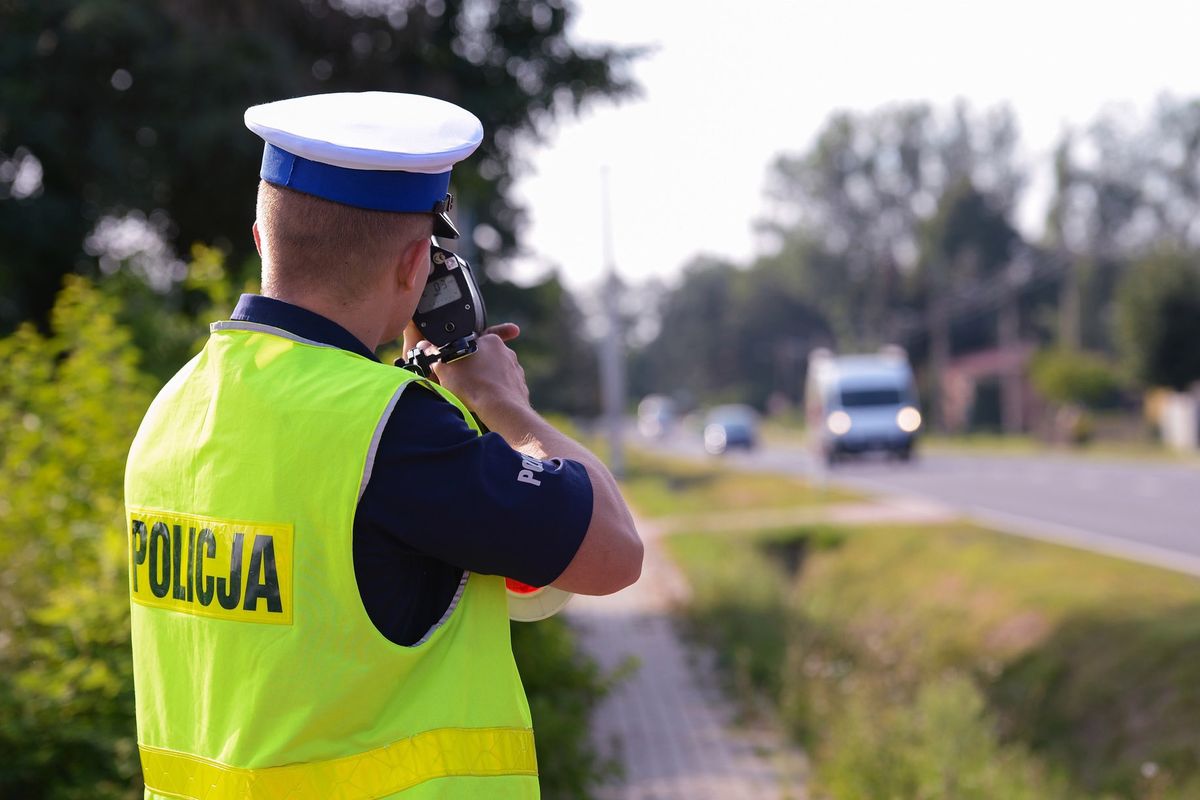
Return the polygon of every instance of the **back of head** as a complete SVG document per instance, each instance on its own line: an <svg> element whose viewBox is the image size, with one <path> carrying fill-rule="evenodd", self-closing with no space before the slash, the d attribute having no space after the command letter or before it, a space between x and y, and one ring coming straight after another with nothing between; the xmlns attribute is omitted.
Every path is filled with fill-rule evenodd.
<svg viewBox="0 0 1200 800"><path fill-rule="evenodd" d="M356 302L370 295L389 270L397 264L404 249L415 240L430 238L433 222L429 214L392 212L358 208L261 181L257 201L257 222L261 243L263 266L262 284L264 293L279 297L316 295L347 304Z"/></svg>
<svg viewBox="0 0 1200 800"><path fill-rule="evenodd" d="M418 95L386 92L342 92L292 98L250 107L245 113L245 124L265 141L256 219L263 259L263 289L266 294L285 299L320 297L346 305L362 300L381 287L385 274L401 264L407 246L432 234L453 238L459 234L448 214L453 204L449 189L452 165L472 154L483 140L482 125L474 115L448 102Z"/></svg>

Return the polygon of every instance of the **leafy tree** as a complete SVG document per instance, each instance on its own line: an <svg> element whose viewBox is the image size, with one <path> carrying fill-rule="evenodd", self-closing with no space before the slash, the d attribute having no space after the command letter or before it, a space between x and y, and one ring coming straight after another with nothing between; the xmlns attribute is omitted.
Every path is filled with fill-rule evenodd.
<svg viewBox="0 0 1200 800"><path fill-rule="evenodd" d="M1065 134L1055 153L1055 191L1047 219L1047 241L1062 261L1064 272L1059 303L1059 346L1069 348L1112 349L1112 335L1105 314L1083 314L1083 308L1109 310L1117 283L1133 249L1145 244L1145 231L1139 236L1136 221L1147 200L1140 183L1150 167L1124 120L1105 115L1096 121L1081 135Z"/></svg>
<svg viewBox="0 0 1200 800"><path fill-rule="evenodd" d="M1002 280L1002 273L1021 238L1007 219L1008 210L977 189L969 178L964 177L945 191L939 202L936 214L921 226L922 239L919 264L911 275L912 303L922 311L925 323L929 376L935 383L940 380L948 360L955 351L965 351L995 341L992 313L981 313L981 302ZM929 407L933 422L941 426L944 422L940 402L932 402ZM935 401L941 396L934 391L930 399Z"/></svg>
<svg viewBox="0 0 1200 800"><path fill-rule="evenodd" d="M1062 314L1060 338L1065 346L1113 350L1113 304L1119 286L1131 264L1163 246L1186 252L1200 245L1200 101L1179 101L1164 95L1149 118L1144 121L1117 110L1103 114L1083 131L1064 134L1055 155L1055 188L1047 223L1047 242L1065 262L1060 310Z"/></svg>
<svg viewBox="0 0 1200 800"><path fill-rule="evenodd" d="M1200 100L1179 101L1165 95L1158 101L1153 120L1153 140L1144 148L1152 161L1153 169L1147 180L1146 192L1153 201L1153 209L1161 235L1158 239L1181 249L1200 248Z"/></svg>
<svg viewBox="0 0 1200 800"><path fill-rule="evenodd" d="M552 275L538 283L525 288L502 280L483 286L490 318L495 321L511 321L521 326L522 332L513 345L521 360L532 400L539 409L576 415L593 416L599 411L598 370L596 352L584 334L584 320L579 308L557 275Z"/></svg>
<svg viewBox="0 0 1200 800"><path fill-rule="evenodd" d="M774 392L798 402L803 377L802 365L809 350L832 339L825 315L806 299L798 274L781 260L765 260L744 271L722 261L698 259L685 270L678 287L664 298L660 331L638 356L635 385L644 392L656 391L672 394L684 391L694 398L710 402L729 399L762 406Z"/></svg>
<svg viewBox="0 0 1200 800"><path fill-rule="evenodd" d="M687 390L694 397L713 397L736 381L737 344L733 339L734 312L731 306L736 268L727 262L699 257L684 268L677 288L665 296L660 310L661 326L658 336L641 351L634 366L634 386L642 392Z"/></svg>
<svg viewBox="0 0 1200 800"><path fill-rule="evenodd" d="M967 182L978 188L1005 217L1012 206L1023 177L1015 161L1016 129L1011 113L1004 108L976 117L961 104L949 115L935 113L928 105L914 104L863 114L844 112L834 115L820 132L814 145L801 155L783 155L774 163L770 180L771 215L762 225L795 260L795 268L808 274L810 300L838 312L832 323L844 347L872 347L897 337L909 303L904 279L917 265L924 223L935 215L948 191Z"/></svg>
<svg viewBox="0 0 1200 800"><path fill-rule="evenodd" d="M1119 330L1126 360L1134 376L1147 385L1184 390L1200 379L1200 259L1195 253L1163 252L1140 261L1130 269L1117 297Z"/></svg>
<svg viewBox="0 0 1200 800"><path fill-rule="evenodd" d="M923 237L922 258L917 278L923 294L951 289L968 290L990 280L1007 264L1020 237L1007 218L1008 209L999 206L988 196L981 192L969 181L965 179L946 191L939 204L937 213L922 228ZM929 274L934 261L949 267L938 276Z"/></svg>
<svg viewBox="0 0 1200 800"><path fill-rule="evenodd" d="M793 272L777 262L762 262L739 274L732 300L734 325L732 346L736 348L736 361L731 367L742 389L740 399L764 409L772 396L798 405L802 399L807 356L815 347L832 344L832 337L825 314L806 295Z"/></svg>
<svg viewBox="0 0 1200 800"><path fill-rule="evenodd" d="M242 126L242 112L252 104L308 93L373 89L431 94L460 104L481 116L486 134L480 153L455 170L455 191L471 223L494 229L495 256L513 251L523 212L508 196L523 140L543 134L556 118L593 100L626 96L635 88L625 70L636 51L573 42L568 30L574 7L562 0L237 0L130 4L113 0L10 0L0 4L0 240L0 331L47 312L64 273L88 266L83 239L102 217L140 210L151 227L178 244L212 243L230 252L236 266L252 251L247 231L262 144Z"/></svg>
<svg viewBox="0 0 1200 800"><path fill-rule="evenodd" d="M646 391L685 387L706 400L735 399L761 404L771 395L798 399L805 353L821 344L849 350L914 339L929 326L923 315L933 292L963 294L999 273L1020 238L1008 219L1023 176L1015 161L1016 129L1007 109L974 116L963 106L943 115L925 105L915 104L864 114L844 112L831 117L807 152L779 157L771 169L771 214L760 226L775 239L778 248L739 271L733 264L700 259L686 269L677 288L663 298L660 336L639 357L637 385Z"/></svg>

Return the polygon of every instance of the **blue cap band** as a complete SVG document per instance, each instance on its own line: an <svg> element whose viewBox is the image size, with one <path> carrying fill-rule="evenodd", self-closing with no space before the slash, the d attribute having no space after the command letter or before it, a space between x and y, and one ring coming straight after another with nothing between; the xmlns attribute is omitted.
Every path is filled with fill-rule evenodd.
<svg viewBox="0 0 1200 800"><path fill-rule="evenodd" d="M397 171L349 169L300 158L267 142L264 152L260 177L267 182L355 207L394 212L431 213L436 204L445 198L449 188L450 171L438 174L428 174Z"/></svg>

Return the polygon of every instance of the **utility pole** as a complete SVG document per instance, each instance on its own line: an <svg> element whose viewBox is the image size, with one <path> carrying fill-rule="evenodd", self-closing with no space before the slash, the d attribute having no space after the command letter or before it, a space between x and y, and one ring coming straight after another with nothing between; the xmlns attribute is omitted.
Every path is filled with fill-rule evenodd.
<svg viewBox="0 0 1200 800"><path fill-rule="evenodd" d="M1020 327L1020 301L1022 289L1032 275L1032 265L1027 254L1022 252L1008 265L1002 278L1003 283L1001 303L998 313L998 346L1002 354L1015 359L1021 350ZM1024 410L1024 382L1021 368L1014 363L1005 367L1001 379L1001 408L1002 428L1006 434L1022 433L1026 425Z"/></svg>
<svg viewBox="0 0 1200 800"><path fill-rule="evenodd" d="M1061 246L1056 249L1056 256L1064 263L1063 278L1059 299L1059 320L1058 343L1061 349L1076 352L1082 349L1082 320L1080 275L1079 274L1080 266L1065 248Z"/></svg>
<svg viewBox="0 0 1200 800"><path fill-rule="evenodd" d="M608 170L605 166L602 170L602 233L603 255L606 271L603 299L606 318L606 334L601 342L600 363L604 419L609 441L609 466L615 476L623 477L625 465L623 442L624 433L625 379L625 368L623 346L624 334L620 320L620 283L617 273L613 248L608 179Z"/></svg>
<svg viewBox="0 0 1200 800"><path fill-rule="evenodd" d="M944 383L950 355L950 323L946 284L948 271L942 253L936 253L930 263L930 290L927 325L930 338L928 367L931 374L933 396L931 406L934 428L940 432L947 432L948 426L946 416Z"/></svg>
<svg viewBox="0 0 1200 800"><path fill-rule="evenodd" d="M1063 350L1076 351L1082 349L1082 304L1080 274L1080 266L1067 243L1066 220L1071 208L1070 201L1076 178L1071 159L1071 140L1067 136L1058 146L1055 153L1056 200L1052 206L1048 218L1048 226L1054 242L1054 254L1063 266L1063 279L1059 294L1058 346Z"/></svg>

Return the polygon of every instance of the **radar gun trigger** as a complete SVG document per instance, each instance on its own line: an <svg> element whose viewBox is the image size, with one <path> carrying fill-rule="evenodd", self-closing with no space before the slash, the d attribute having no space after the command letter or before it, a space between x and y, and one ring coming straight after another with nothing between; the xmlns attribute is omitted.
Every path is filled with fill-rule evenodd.
<svg viewBox="0 0 1200 800"><path fill-rule="evenodd" d="M468 262L455 254L439 246L431 236L430 254L432 270L413 317L413 321L424 337L437 348L437 352L425 353L415 348L407 353L403 360L397 360L396 364L427 378L433 364L439 362L448 363L476 352L478 338L486 328L486 310L476 279Z"/></svg>

